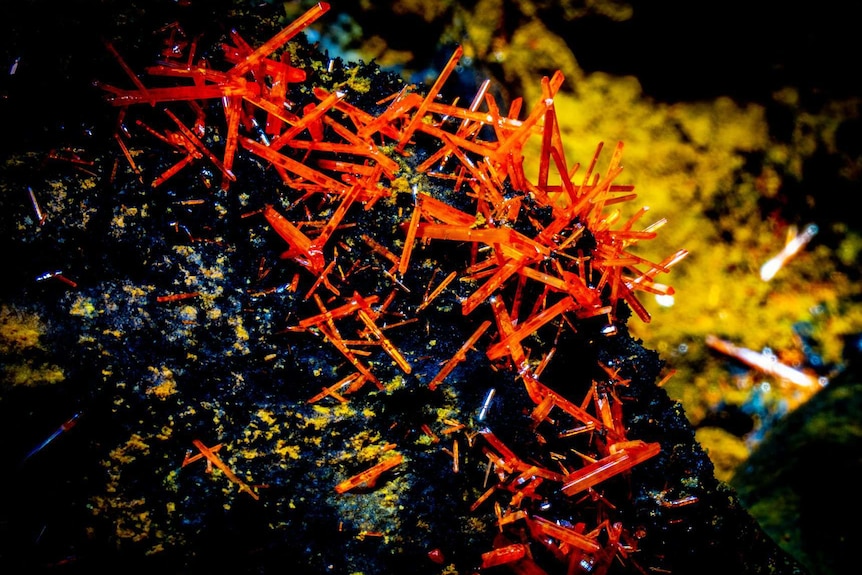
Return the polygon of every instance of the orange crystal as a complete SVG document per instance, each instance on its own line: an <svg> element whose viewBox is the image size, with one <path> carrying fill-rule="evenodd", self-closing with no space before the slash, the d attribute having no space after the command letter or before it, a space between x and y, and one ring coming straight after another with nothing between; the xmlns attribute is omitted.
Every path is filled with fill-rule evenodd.
<svg viewBox="0 0 862 575"><path fill-rule="evenodd" d="M381 475L385 472L401 464L403 460L403 456L397 452L395 455L388 457L370 468L357 474L352 476L336 485L335 490L339 495L364 485L369 488L373 488Z"/></svg>

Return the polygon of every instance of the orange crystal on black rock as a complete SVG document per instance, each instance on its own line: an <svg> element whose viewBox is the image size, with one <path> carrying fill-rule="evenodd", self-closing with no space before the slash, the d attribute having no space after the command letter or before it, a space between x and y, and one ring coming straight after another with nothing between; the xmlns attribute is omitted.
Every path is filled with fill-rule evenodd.
<svg viewBox="0 0 862 575"><path fill-rule="evenodd" d="M588 492L659 453L659 444L627 439L621 402L611 388L625 384L614 376L579 403L540 381L554 360L556 347L539 351L541 362L531 359L542 333L553 327L555 344L566 331L576 332L578 321L607 316L605 334L616 334L620 304L624 302L645 322L650 318L634 292L666 293L671 289L653 282L686 254L683 250L656 264L629 251L633 244L656 236L654 229L633 230L644 209L614 230L616 204L633 199L632 187L616 183L622 169L620 143L602 174L597 168L601 144L579 183L564 150L553 98L565 81L560 71L542 80L542 99L520 119L521 100L512 103L505 114L484 83L467 108L442 102L446 84L463 52L457 47L431 88L424 95L407 87L378 102L376 113L353 104L351 91L303 85L310 80L302 68L274 58L273 53L329 8L322 2L256 49L234 32L222 49L230 67L223 71L178 61L150 69L150 73L191 83L174 87L147 87L136 79L137 91L104 86L112 103L125 108L139 103L194 104L199 132L187 127L169 107L164 110L177 132L148 131L185 152L184 157L152 180L155 187L203 157L221 173L224 192L234 180L241 153L276 172L287 190L284 198L259 209L268 225L289 246L280 256L287 264L304 268L312 277L311 287L299 295L318 307L288 331L294 334L320 335L354 370L320 389L307 403L334 400L344 405L367 380L386 391L381 362L365 358L379 350L406 376L416 377L433 392L466 360L471 349L482 351L490 365L508 368L531 400L529 429L542 445L545 434L555 435L556 450L548 456L518 455L488 427L469 434L469 426L453 420L439 433L454 436L451 449L440 447L453 459L449 468L458 475L470 458L461 442L472 448L478 442L498 482L473 503L473 511L492 498L500 527L517 528L526 522L532 537L540 539L564 562L586 555L605 557L605 549L598 539L524 511L547 497L550 489L569 497ZM426 382L388 328L421 323L421 314L434 312L443 289L460 283L462 316L478 316L470 333ZM469 247L469 261L451 270L435 289L427 282L421 302L411 308L413 277L426 262L424 252L444 244ZM401 201L392 192L402 178L413 178L411 205L399 209L392 230L402 234L398 239L362 227L373 217L379 199L389 200L386 213ZM374 488L378 476L412 459L398 453L334 485L337 494ZM515 562L539 571L520 542L484 554L483 567ZM288 99L297 87L316 98L297 107ZM362 248L379 263L360 265L356 252ZM535 138L540 145L537 157L527 157L526 144ZM359 273L377 292L388 296L365 296ZM224 119L207 125L220 101ZM524 171L528 161L539 166L534 181ZM221 131L220 144L202 138L211 130ZM433 429L423 422L421 432L439 441ZM596 523L611 509L609 504L598 508ZM481 410L484 419L494 395L490 393ZM568 441L593 455L564 447ZM419 159L419 145L432 151ZM345 252L354 263L345 271ZM328 300L318 292L325 285ZM301 289L294 278L291 290Z"/></svg>

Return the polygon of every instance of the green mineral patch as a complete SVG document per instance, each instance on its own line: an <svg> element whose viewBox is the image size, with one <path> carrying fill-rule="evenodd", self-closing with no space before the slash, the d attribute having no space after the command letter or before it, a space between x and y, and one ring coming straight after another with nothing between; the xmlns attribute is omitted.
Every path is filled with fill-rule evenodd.
<svg viewBox="0 0 862 575"><path fill-rule="evenodd" d="M32 347L38 346L40 335L45 331L39 317L34 314L12 308L3 304L0 308L0 353L4 354Z"/></svg>
<svg viewBox="0 0 862 575"><path fill-rule="evenodd" d="M154 396L159 399L164 400L177 393L177 385L173 371L166 366L154 367L149 365L149 369L152 375L152 384L146 389L146 393Z"/></svg>
<svg viewBox="0 0 862 575"><path fill-rule="evenodd" d="M22 363L11 363L3 366L3 380L14 386L34 386L55 384L63 381L65 376L63 370L57 366L53 365L34 365L29 362Z"/></svg>
<svg viewBox="0 0 862 575"><path fill-rule="evenodd" d="M35 386L55 384L64 380L64 373L61 367L40 358L44 355L40 339L45 332L45 326L36 314L2 304L0 308L0 357L4 358L0 371L4 383L14 386Z"/></svg>
<svg viewBox="0 0 862 575"><path fill-rule="evenodd" d="M146 455L149 451L149 446L139 434L133 434L124 444L119 446L112 450L110 454L111 460L104 462L105 468L112 468L115 463L122 464L126 464L132 462L140 455Z"/></svg>
<svg viewBox="0 0 862 575"><path fill-rule="evenodd" d="M697 430L696 438L706 451L714 465L716 479L728 482L738 466L746 460L749 454L749 450L744 441L732 434L722 429L714 427L705 427Z"/></svg>

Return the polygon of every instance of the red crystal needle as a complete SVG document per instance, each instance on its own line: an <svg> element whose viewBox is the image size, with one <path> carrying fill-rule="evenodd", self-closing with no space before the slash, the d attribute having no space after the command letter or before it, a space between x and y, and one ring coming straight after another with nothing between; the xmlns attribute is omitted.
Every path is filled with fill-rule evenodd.
<svg viewBox="0 0 862 575"><path fill-rule="evenodd" d="M114 57L125 72L140 91L146 101L153 105L155 104L155 100L149 94L147 89L132 69L128 65L110 41L105 41L105 45L108 50Z"/></svg>
<svg viewBox="0 0 862 575"><path fill-rule="evenodd" d="M521 560L527 555L527 548L524 544L516 543L501 547L482 554L482 568L488 568Z"/></svg>
<svg viewBox="0 0 862 575"><path fill-rule="evenodd" d="M337 493L342 494L364 484L369 488L373 488L380 475L402 463L404 457L397 452L395 455L387 458L372 467L345 480L336 485L335 490Z"/></svg>
<svg viewBox="0 0 862 575"><path fill-rule="evenodd" d="M286 43L292 38L316 20L330 8L329 4L325 2L320 2L310 9L250 54L242 61L231 70L231 74L239 76L249 71L259 63Z"/></svg>
<svg viewBox="0 0 862 575"><path fill-rule="evenodd" d="M435 376L429 384L429 388L433 390L453 371L457 364L465 360L467 352L473 347L478 340L491 325L491 321L487 320L482 322L478 328L474 332L452 357L446 363L442 369Z"/></svg>
<svg viewBox="0 0 862 575"><path fill-rule="evenodd" d="M434 100L445 82L454 69L463 53L463 48L459 45L455 50L447 63L441 71L439 75L405 129L397 146L397 151L402 151L422 121L429 106Z"/></svg>
<svg viewBox="0 0 862 575"><path fill-rule="evenodd" d="M412 213L411 219L409 223L402 253L397 270L402 277L406 274L417 233L421 211L420 204L421 200L417 200Z"/></svg>
<svg viewBox="0 0 862 575"><path fill-rule="evenodd" d="M580 533L573 528L560 525L539 516L528 517L528 524L531 530L538 535L542 534L587 552L592 553L596 553L602 550L602 545L595 540Z"/></svg>
<svg viewBox="0 0 862 575"><path fill-rule="evenodd" d="M651 443L637 442L637 445L625 447L613 453L566 476L564 484L561 489L567 495L572 496L625 471L659 453L661 446L657 443Z"/></svg>
<svg viewBox="0 0 862 575"><path fill-rule="evenodd" d="M209 448L199 440L196 439L192 442L207 459L224 473L226 477L239 486L240 491L244 491L258 501L259 496L243 481L216 455L214 451Z"/></svg>

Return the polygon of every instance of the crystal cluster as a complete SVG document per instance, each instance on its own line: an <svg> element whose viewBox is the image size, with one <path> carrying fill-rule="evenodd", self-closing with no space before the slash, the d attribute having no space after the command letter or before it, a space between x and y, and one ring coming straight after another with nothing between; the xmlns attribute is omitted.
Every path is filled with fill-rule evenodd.
<svg viewBox="0 0 862 575"><path fill-rule="evenodd" d="M281 201L243 215L262 217L284 245L279 268L292 270L292 281L259 291L289 291L306 304L304 315L289 319L284 333L318 339L341 355L349 367L343 378L325 384L308 402L348 402L368 384L385 391L387 374L379 370L385 358L403 375L415 374L416 350L404 350L395 334L416 328L411 337L421 337L421 323L447 290L456 293L471 335L420 384L431 390L459 384L451 374L473 353L482 353L495 369L510 370L529 399L529 433L543 450L520 454L493 430L484 418L495 396L491 388L477 416L466 423L450 418L441 431L422 425L424 436L452 456L452 473L462 472L468 450L486 466L483 494L469 508L477 513L493 510L499 533L492 549L482 555L481 568L516 564L518 573L543 574L542 561L551 561L568 573L606 573L616 556L625 562L638 545L632 529L613 518L614 502L604 499L596 487L660 453L661 445L629 436L620 395L628 384L619 367L601 364L586 396L575 398L542 382L542 374L558 353L558 342L586 322L600 322L599 337L616 338L626 305L644 322L651 318L636 293L672 295L673 289L655 280L687 255L684 249L653 263L630 250L639 241L654 238L663 220L640 228L646 207L624 219L619 205L635 198L633 187L616 182L622 170L622 144L617 144L605 169L598 169L601 144L585 168L567 159L553 100L565 80L560 72L541 79L542 99L529 108L518 98L503 109L485 81L467 106L445 101L444 89L463 55L458 47L427 91L409 85L366 108L351 102L355 89L308 86L304 67L290 65L289 42L330 8L321 2L259 47L251 46L234 30L222 48L224 66L198 55L196 42L173 28L159 63L146 69L151 82L143 82L112 46L108 46L135 86L128 89L101 83L109 102L121 111L115 138L128 170L146 185L159 189L193 164L218 177L220 192L230 193L242 163L277 173L284 190ZM339 496L374 487L378 479L411 464L410 457L391 444L376 463L332 486ZM410 289L427 260L417 254L451 246L465 257L439 263L420 296ZM156 171L141 166L134 150L147 139L175 152L179 160ZM590 523L556 515L548 500L559 497L588 502L597 511ZM220 470L256 500L260 496L202 442L194 440L199 453ZM390 210L401 201L396 222L388 231L367 226L382 205ZM135 114L145 105L159 110L167 128L157 128ZM291 94L301 86L316 99L298 107ZM198 296L194 293L160 296L160 304ZM272 263L261 261L260 280L274 268ZM428 557L442 564L444 552L435 548ZM673 506L697 503L697 497L666 503Z"/></svg>

